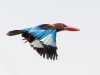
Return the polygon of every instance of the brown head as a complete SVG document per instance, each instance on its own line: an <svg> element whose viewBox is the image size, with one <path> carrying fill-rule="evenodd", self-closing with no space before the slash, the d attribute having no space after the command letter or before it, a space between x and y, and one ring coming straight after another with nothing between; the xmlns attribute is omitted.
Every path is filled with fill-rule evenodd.
<svg viewBox="0 0 100 75"><path fill-rule="evenodd" d="M58 31L66 30L71 31L79 31L80 29L68 26L62 23L56 23L52 24L52 27L55 27L57 30Z"/></svg>

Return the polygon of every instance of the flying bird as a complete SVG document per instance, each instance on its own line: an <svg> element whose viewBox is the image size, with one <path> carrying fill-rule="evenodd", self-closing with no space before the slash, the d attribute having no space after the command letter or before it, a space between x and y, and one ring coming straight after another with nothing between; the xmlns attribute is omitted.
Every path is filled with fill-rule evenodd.
<svg viewBox="0 0 100 75"><path fill-rule="evenodd" d="M41 24L34 27L30 27L19 30L13 30L8 32L7 34L8 36L12 36L16 35L21 34L21 35L24 39L22 40L26 40L25 43L28 42L29 42L31 47L33 47L33 49L37 51L40 56L43 56L43 58L47 57L45 58L53 60L57 59L58 56L57 52L57 48L58 49L56 45L56 34L57 32L65 30L70 31L79 31L80 29L68 26L62 23L55 23L53 24Z"/></svg>

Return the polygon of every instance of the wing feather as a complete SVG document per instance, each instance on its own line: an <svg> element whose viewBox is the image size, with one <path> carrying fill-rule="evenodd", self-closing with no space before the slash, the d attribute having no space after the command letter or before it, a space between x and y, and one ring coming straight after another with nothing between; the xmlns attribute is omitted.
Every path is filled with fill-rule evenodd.
<svg viewBox="0 0 100 75"><path fill-rule="evenodd" d="M48 60L50 57L51 61L53 58L53 60L57 59L57 55L58 57L56 50L57 52L56 41L56 29L52 28L54 29L51 28L50 30L48 26L47 28L49 29L47 31L45 28L38 27L29 29L28 28L28 32L27 33L32 36L36 38L33 40L31 40L30 44L32 48L33 46L34 51L35 49L37 53L38 51L38 55L39 53L41 57L42 55L44 59L46 57Z"/></svg>

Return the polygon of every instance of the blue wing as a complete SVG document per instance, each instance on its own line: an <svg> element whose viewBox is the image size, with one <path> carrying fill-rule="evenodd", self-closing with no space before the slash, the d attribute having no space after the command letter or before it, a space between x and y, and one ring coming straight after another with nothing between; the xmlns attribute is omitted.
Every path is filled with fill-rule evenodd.
<svg viewBox="0 0 100 75"><path fill-rule="evenodd" d="M45 51L44 52L47 56L47 58L52 58L50 59L54 58L55 60L55 56L57 59L57 55L56 50L57 50L56 43L56 30L57 29L53 28L48 29L39 27L43 25L44 24L40 25L39 25L35 27L26 28L22 30L23 32L27 31L27 33L35 37L36 37L36 39L30 43L32 47L35 47L33 48L39 51L43 51L41 52ZM37 52L40 54L42 53Z"/></svg>

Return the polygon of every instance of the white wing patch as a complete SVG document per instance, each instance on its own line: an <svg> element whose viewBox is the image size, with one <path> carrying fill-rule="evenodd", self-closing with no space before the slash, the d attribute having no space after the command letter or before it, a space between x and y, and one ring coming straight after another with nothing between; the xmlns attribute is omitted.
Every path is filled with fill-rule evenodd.
<svg viewBox="0 0 100 75"><path fill-rule="evenodd" d="M36 40L31 43L32 46L35 47L39 48L43 48L43 46L40 41L36 39Z"/></svg>
<svg viewBox="0 0 100 75"><path fill-rule="evenodd" d="M49 35L39 41L38 39L37 39L31 43L30 43L33 47L42 48L43 48L43 47L42 43L46 45L50 45L54 47L56 47L56 43L53 41L52 34L49 34ZM40 42L41 40L42 42L43 43Z"/></svg>
<svg viewBox="0 0 100 75"><path fill-rule="evenodd" d="M49 35L39 41L42 41L44 44L49 45L56 47L56 43L53 41L52 34L49 34Z"/></svg>

